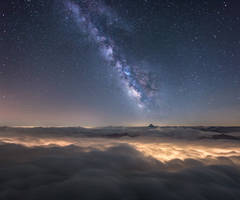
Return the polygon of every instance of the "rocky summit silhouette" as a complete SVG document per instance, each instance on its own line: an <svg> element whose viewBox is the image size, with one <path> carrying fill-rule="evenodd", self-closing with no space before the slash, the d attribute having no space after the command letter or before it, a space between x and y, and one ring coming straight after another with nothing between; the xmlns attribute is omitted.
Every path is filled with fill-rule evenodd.
<svg viewBox="0 0 240 200"><path fill-rule="evenodd" d="M147 127L150 128L155 128L157 127L152 124L151 124Z"/></svg>

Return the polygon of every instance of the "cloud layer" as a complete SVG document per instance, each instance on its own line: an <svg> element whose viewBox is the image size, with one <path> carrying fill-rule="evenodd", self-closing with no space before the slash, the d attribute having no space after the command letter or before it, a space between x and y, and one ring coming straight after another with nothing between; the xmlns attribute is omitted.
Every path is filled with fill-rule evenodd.
<svg viewBox="0 0 240 200"><path fill-rule="evenodd" d="M180 199L230 199L240 199L240 171L238 166L231 164L231 160L225 158L226 165L217 164L215 165L206 165L200 161L191 159L187 159L183 161L175 159L165 163L163 163L150 157L145 156L128 145L120 145L109 148L103 151L97 150L86 151L76 146L58 147L40 147L30 148L13 144L2 144L0 147L1 168L0 166L0 199L67 199Z"/></svg>
<svg viewBox="0 0 240 200"><path fill-rule="evenodd" d="M70 128L64 129L57 129L53 128L47 129L22 129L2 128L0 132L0 199L7 200L24 199L28 200L81 199L111 199L147 200L151 199L178 200L205 200L209 199L230 200L240 200L240 164L239 141L218 141L187 138L191 135L200 134L201 131L189 128L185 130L185 138L183 128L173 128L162 130L166 137L155 137L160 130L148 130L140 128L135 129L111 128L94 130ZM129 134L138 133L138 137L111 137L116 134L125 133L127 129ZM182 137L174 137L178 132ZM151 131L155 133L146 136Z"/></svg>

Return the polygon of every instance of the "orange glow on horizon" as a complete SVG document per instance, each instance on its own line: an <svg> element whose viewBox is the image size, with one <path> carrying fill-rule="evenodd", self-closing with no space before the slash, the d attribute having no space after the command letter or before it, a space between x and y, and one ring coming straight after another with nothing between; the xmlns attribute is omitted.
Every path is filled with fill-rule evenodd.
<svg viewBox="0 0 240 200"><path fill-rule="evenodd" d="M221 144L214 142L210 144L204 144L191 142L185 143L180 142L176 141L163 141L153 139L152 141L148 141L143 138L141 139L118 139L118 140L102 138L71 138L67 137L61 138L39 138L27 137L23 140L22 138L18 137L0 137L0 141L5 143L18 144L23 145L27 147L46 146L60 146L62 147L70 145L74 145L78 146L82 148L89 149L94 148L100 150L105 150L109 148L117 145L126 144L130 145L138 151L142 153L147 157L152 157L162 162L167 162L171 160L178 159L182 160L189 159L197 159L199 160L208 158L209 159L214 159L222 156L227 157L240 156L240 146L236 144L232 144L228 143L223 148Z"/></svg>

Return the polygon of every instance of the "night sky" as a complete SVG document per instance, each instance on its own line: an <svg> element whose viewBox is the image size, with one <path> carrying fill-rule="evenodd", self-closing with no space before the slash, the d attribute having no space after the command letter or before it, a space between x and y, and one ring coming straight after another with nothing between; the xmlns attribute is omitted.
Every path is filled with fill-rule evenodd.
<svg viewBox="0 0 240 200"><path fill-rule="evenodd" d="M240 5L239 1L221 0L101 0L0 0L0 125L77 126L137 125L152 123L162 125L240 125Z"/></svg>

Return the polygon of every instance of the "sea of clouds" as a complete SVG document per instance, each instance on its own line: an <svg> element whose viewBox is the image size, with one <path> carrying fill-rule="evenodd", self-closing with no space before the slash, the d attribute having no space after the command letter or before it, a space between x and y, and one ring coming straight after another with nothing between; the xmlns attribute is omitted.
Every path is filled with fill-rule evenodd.
<svg viewBox="0 0 240 200"><path fill-rule="evenodd" d="M233 135L237 138L240 132L238 128L168 127L151 129L143 127L137 128L111 127L95 129L73 128L17 128L1 127L0 132L0 199L5 200L23 199L28 200L42 199L46 200L63 199L94 199L148 200L154 199L175 200L203 200L212 199L227 200L240 200L240 141L236 139L213 139L212 136L219 134Z"/></svg>

